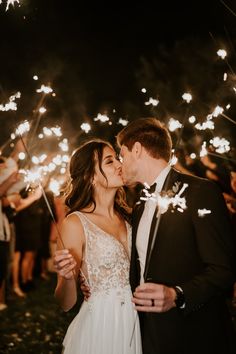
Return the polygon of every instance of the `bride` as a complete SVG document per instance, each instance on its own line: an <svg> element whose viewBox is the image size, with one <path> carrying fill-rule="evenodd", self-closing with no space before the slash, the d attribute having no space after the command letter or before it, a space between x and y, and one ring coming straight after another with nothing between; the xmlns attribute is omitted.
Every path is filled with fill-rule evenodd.
<svg viewBox="0 0 236 354"><path fill-rule="evenodd" d="M128 208L123 199L124 193L122 187L121 164L117 159L115 151L109 143L101 140L92 140L79 147L72 157L70 164L71 186L70 191L66 198L66 204L69 208L69 212L63 223L61 237L58 241L58 246L54 256L54 265L59 277L55 291L55 296L64 311L70 310L75 304L77 300L77 283L79 272L84 275L90 289L91 294L87 301L83 302L79 312L70 325L63 342L63 354L142 354L139 323L137 314L131 301L132 295L129 283L129 274L131 239L131 228L128 222Z"/></svg>

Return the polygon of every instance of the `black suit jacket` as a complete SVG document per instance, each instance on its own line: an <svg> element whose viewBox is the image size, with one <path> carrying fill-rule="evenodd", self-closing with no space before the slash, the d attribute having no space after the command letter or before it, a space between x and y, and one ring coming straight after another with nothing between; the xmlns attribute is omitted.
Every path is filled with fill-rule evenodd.
<svg viewBox="0 0 236 354"><path fill-rule="evenodd" d="M174 308L164 313L142 313L140 316L144 354L214 354L226 354L235 352L234 342L235 335L231 319L226 304L226 294L230 290L235 279L234 270L234 247L231 226L228 212L222 194L216 185L208 180L183 174L171 169L163 188L166 191L171 190L177 181L181 189L184 183L189 184L183 195L186 199L187 208L182 213L176 209L169 208L161 217L152 254L147 272L148 281L169 286L180 285L184 291L186 304L184 311ZM132 251L131 258L130 279L132 290L139 284L140 272L138 257L135 244L138 225L143 210L142 203L134 208L133 219ZM202 217L198 215L198 210L204 208L212 212Z"/></svg>

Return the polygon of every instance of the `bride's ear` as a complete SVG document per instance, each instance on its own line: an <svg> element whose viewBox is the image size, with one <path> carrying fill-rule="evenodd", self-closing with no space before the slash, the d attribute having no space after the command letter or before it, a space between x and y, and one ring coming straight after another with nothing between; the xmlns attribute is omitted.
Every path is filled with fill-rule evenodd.
<svg viewBox="0 0 236 354"><path fill-rule="evenodd" d="M96 181L97 183L96 179L96 175L95 174L92 180L92 186L95 187L96 185Z"/></svg>

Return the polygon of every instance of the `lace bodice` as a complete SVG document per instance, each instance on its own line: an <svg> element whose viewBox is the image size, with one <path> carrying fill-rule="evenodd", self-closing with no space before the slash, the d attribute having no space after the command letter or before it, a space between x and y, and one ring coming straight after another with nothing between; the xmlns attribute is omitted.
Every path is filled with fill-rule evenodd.
<svg viewBox="0 0 236 354"><path fill-rule="evenodd" d="M129 272L130 262L131 240L131 226L126 222L128 242L128 253L123 244L117 240L114 236L108 234L87 218L87 216L80 212L75 212L79 217L82 223L84 230L86 241L85 253L83 258L82 267L84 269L87 276L89 285L92 293L99 291L108 290L114 288L123 288L129 285Z"/></svg>

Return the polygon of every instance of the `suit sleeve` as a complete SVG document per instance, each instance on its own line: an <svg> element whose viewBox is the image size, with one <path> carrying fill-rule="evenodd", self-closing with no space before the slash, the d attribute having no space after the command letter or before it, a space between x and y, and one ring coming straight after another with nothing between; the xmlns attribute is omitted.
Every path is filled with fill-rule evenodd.
<svg viewBox="0 0 236 354"><path fill-rule="evenodd" d="M225 296L232 287L235 280L235 246L233 240L232 228L227 208L221 192L215 183L208 181L202 180L195 186L191 187L188 197L189 210L192 220L196 240L196 244L202 264L202 271L187 283L183 284L183 289L185 294L186 302L185 314L199 309L215 297ZM205 209L206 213L202 216L198 213Z"/></svg>

